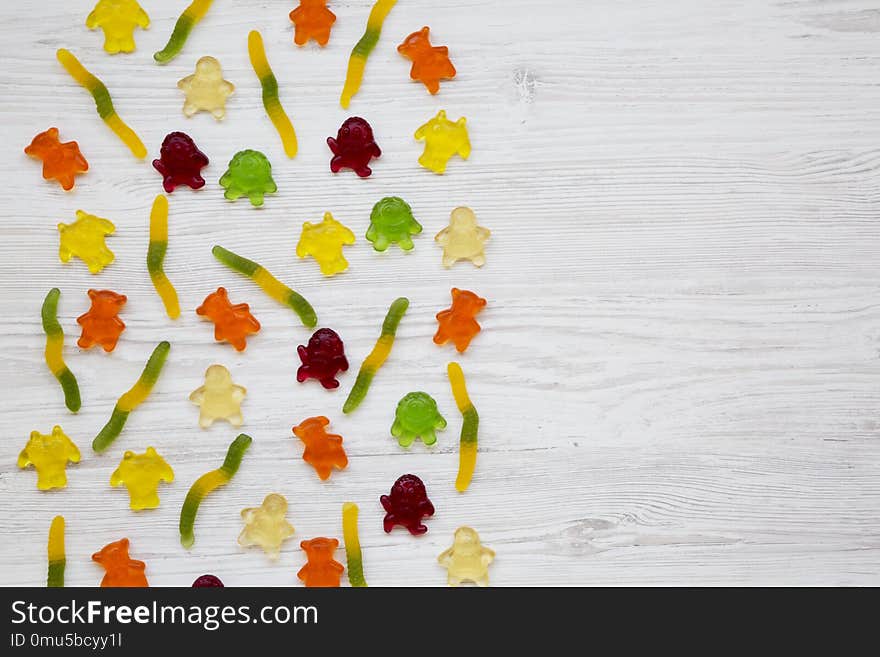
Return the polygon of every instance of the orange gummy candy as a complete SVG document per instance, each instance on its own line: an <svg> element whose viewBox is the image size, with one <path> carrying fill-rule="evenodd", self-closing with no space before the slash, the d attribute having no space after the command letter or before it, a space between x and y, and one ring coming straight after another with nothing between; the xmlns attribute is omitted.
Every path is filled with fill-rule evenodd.
<svg viewBox="0 0 880 657"><path fill-rule="evenodd" d="M77 323L82 326L82 333L77 343L82 349L88 349L98 343L107 353L114 350L120 335L125 328L124 322L117 316L120 310L127 300L127 296L108 290L98 290L90 289L87 294L91 300L91 307L87 312L77 318Z"/></svg>
<svg viewBox="0 0 880 657"><path fill-rule="evenodd" d="M307 562L296 575L304 582L306 587L339 587L341 576L345 567L340 563L334 560L334 553L339 544L339 540L322 537L318 537L307 541L302 541L300 545L307 555Z"/></svg>
<svg viewBox="0 0 880 657"><path fill-rule="evenodd" d="M42 176L47 180L54 179L58 181L64 190L68 191L74 187L75 175L88 171L88 164L75 141L61 143L58 137L59 129L53 127L35 136L30 145L23 150L28 155L42 160L43 164Z"/></svg>
<svg viewBox="0 0 880 657"><path fill-rule="evenodd" d="M322 47L328 43L331 29L336 19L335 14L326 7L326 0L300 0L300 5L289 14L290 19L295 25L294 42L300 46L305 45L312 38Z"/></svg>
<svg viewBox="0 0 880 657"><path fill-rule="evenodd" d="M429 37L429 27L425 26L420 30L409 35L397 48L398 52L413 62L410 73L411 79L421 81L431 94L437 94L440 88L439 80L455 78L456 70L448 56L448 48L444 46L432 46Z"/></svg>
<svg viewBox="0 0 880 657"><path fill-rule="evenodd" d="M243 351L246 347L246 336L258 332L261 328L259 323L249 310L249 304L243 303L234 305L230 303L225 287L219 287L217 291L208 295L201 306L196 309L198 315L205 316L215 324L215 340L220 341L227 340L237 351Z"/></svg>
<svg viewBox="0 0 880 657"><path fill-rule="evenodd" d="M307 418L293 429L294 434L301 439L305 446L302 459L314 467L320 479L325 480L329 478L334 466L339 469L345 468L348 463L347 456L342 445L343 440L341 436L327 433L325 428L330 422L328 418L323 416Z"/></svg>
<svg viewBox="0 0 880 657"><path fill-rule="evenodd" d="M440 325L433 339L436 344L441 345L451 340L454 344L459 353L463 353L467 348L471 340L480 332L481 328L474 318L482 309L486 305L487 301L470 291L452 288L452 307L435 315Z"/></svg>
<svg viewBox="0 0 880 657"><path fill-rule="evenodd" d="M92 555L92 560L103 566L106 572L101 582L101 587L149 587L144 571L146 566L144 562L129 558L129 541L127 537L107 545L98 552Z"/></svg>

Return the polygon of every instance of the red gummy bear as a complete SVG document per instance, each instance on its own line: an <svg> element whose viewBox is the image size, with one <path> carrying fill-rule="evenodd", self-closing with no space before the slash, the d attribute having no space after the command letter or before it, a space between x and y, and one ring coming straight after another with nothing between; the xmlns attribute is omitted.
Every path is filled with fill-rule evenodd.
<svg viewBox="0 0 880 657"><path fill-rule="evenodd" d="M138 560L131 559L128 552L129 542L127 537L107 545L98 552L92 555L92 560L103 566L106 572L101 582L100 587L149 587L145 574L145 563Z"/></svg>
<svg viewBox="0 0 880 657"><path fill-rule="evenodd" d="M333 173L337 173L343 168L350 168L360 177L369 177L372 172L368 165L371 159L380 157L382 152L374 140L372 128L366 120L360 117L351 117L346 119L338 131L337 138L327 137L327 143L334 156L331 160L330 168Z"/></svg>
<svg viewBox="0 0 880 657"><path fill-rule="evenodd" d="M302 541L300 545L307 555L307 562L296 575L304 582L306 587L338 587L344 568L342 564L334 560L334 553L339 544L339 540L322 537L318 537L307 541Z"/></svg>
<svg viewBox="0 0 880 657"><path fill-rule="evenodd" d="M481 328L474 318L482 309L486 305L487 301L470 291L452 288L452 307L435 315L439 325L433 340L436 344L441 345L452 340L458 352L463 353L467 348L471 340L480 332Z"/></svg>
<svg viewBox="0 0 880 657"><path fill-rule="evenodd" d="M227 292L225 288L219 287L216 292L210 293L196 310L198 315L205 316L215 324L215 340L220 341L227 340L237 351L243 351L246 347L246 336L258 332L261 325L249 311L249 305L245 303L233 305L229 301Z"/></svg>
<svg viewBox="0 0 880 657"><path fill-rule="evenodd" d="M58 128L53 127L35 136L30 145L23 150L29 156L41 159L43 163L42 174L45 180L56 179L67 192L74 187L75 175L87 171L89 167L87 162L81 153L76 141L61 143L58 137L59 133Z"/></svg>
<svg viewBox="0 0 880 657"><path fill-rule="evenodd" d="M301 46L307 43L310 38L314 38L319 45L323 47L328 43L331 29L336 19L335 14L326 7L326 0L300 0L300 5L289 14L290 19L295 25L294 43Z"/></svg>
<svg viewBox="0 0 880 657"><path fill-rule="evenodd" d="M307 346L299 345L297 351L302 363L297 372L297 381L302 383L309 378L318 379L325 389L334 389L339 386L339 382L335 377L339 371L348 371L348 362L344 354L344 345L337 333L330 328L321 328L314 333L309 340Z"/></svg>
<svg viewBox="0 0 880 657"><path fill-rule="evenodd" d="M108 290L100 290L88 289L88 295L91 300L91 307L87 312L77 318L77 323L82 326L82 332L77 344L84 349L88 349L98 343L107 352L114 351L120 335L125 328L124 322L117 316L120 310L127 300L127 296Z"/></svg>
<svg viewBox="0 0 880 657"><path fill-rule="evenodd" d="M427 496L424 484L420 478L411 474L405 474L400 477L391 488L390 495L382 495L379 500L386 512L383 523L385 532L390 533L395 525L404 525L412 535L420 535L427 532L427 528L422 522L423 516L432 516L434 512L434 507Z"/></svg>
<svg viewBox="0 0 880 657"><path fill-rule="evenodd" d="M325 427L329 425L329 419L323 415L306 419L292 429L294 434L305 444L305 448L302 459L313 466L321 480L325 480L329 478L334 466L338 469L344 469L348 463L348 458L342 446L343 440L341 436L327 433Z"/></svg>
<svg viewBox="0 0 880 657"><path fill-rule="evenodd" d="M425 26L420 30L409 35L397 48L398 52L413 62L410 73L411 79L422 81L432 95L439 91L441 79L450 79L455 77L456 70L448 56L448 48L444 46L432 46L429 39L429 27Z"/></svg>
<svg viewBox="0 0 880 657"><path fill-rule="evenodd" d="M206 184L199 171L209 163L207 156L198 149L190 136L182 132L171 132L165 138L161 146L159 159L153 160L153 166L164 177L163 186L166 192L172 193L177 185L187 185L193 189L200 189Z"/></svg>

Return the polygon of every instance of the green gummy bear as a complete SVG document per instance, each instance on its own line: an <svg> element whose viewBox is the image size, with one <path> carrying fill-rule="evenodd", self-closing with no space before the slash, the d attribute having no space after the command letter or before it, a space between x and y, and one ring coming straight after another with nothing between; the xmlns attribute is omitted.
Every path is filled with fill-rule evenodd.
<svg viewBox="0 0 880 657"><path fill-rule="evenodd" d="M261 152L248 149L235 154L229 164L228 169L221 178L219 184L226 190L224 195L227 199L232 201L246 195L253 206L258 207L263 204L265 194L275 193L278 188L271 175L271 165L267 157Z"/></svg>
<svg viewBox="0 0 880 657"><path fill-rule="evenodd" d="M375 204L372 210L370 218L370 225L366 234L366 239L372 243L375 250L381 252L386 250L390 244L398 244L402 250L409 251L414 247L411 236L421 233L422 227L413 216L411 208L404 200L398 197L385 197Z"/></svg>
<svg viewBox="0 0 880 657"><path fill-rule="evenodd" d="M391 434L398 439L400 446L407 448L411 446L416 437L420 437L424 445L433 445L437 439L434 430L443 430L447 425L446 421L439 412L435 400L425 392L410 392L402 398L398 404L395 414L395 419L391 428Z"/></svg>

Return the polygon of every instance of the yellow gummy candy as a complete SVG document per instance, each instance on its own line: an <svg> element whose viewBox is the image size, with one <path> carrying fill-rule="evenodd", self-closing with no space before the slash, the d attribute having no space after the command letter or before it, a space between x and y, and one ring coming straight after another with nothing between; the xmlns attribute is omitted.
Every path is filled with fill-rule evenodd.
<svg viewBox="0 0 880 657"><path fill-rule="evenodd" d="M90 29L102 28L105 37L104 46L105 51L111 54L122 52L128 53L135 50L134 31L136 27L149 28L150 20L147 14L136 0L99 0L86 20L86 26Z"/></svg>
<svg viewBox="0 0 880 657"><path fill-rule="evenodd" d="M195 73L180 80L177 86L186 96L182 112L189 118L200 111L209 111L217 121L225 117L225 107L228 96L234 92L234 85L222 78L222 69L218 60L210 56L203 56L196 64Z"/></svg>
<svg viewBox="0 0 880 657"><path fill-rule="evenodd" d="M314 224L306 221L303 225L301 235L296 251L298 257L303 258L311 256L318 262L322 275L331 276L344 271L348 268L348 263L343 254L343 246L354 244L355 236L351 230L333 218L331 212L325 212L323 219L320 223Z"/></svg>
<svg viewBox="0 0 880 657"><path fill-rule="evenodd" d="M106 219L77 210L76 214L77 220L71 224L58 223L57 227L60 234L59 258L65 263L70 261L73 256L79 257L88 267L91 274L97 274L106 266L112 263L116 256L106 247L105 236L113 234L115 230L114 224Z"/></svg>
<svg viewBox="0 0 880 657"><path fill-rule="evenodd" d="M37 489L46 490L65 487L67 483L66 468L68 462L76 463L80 461L80 453L78 448L64 432L59 425L55 425L50 435L42 434L37 431L32 431L29 439L24 449L20 452L17 463L19 468L25 468L30 465L34 466L38 474Z"/></svg>
<svg viewBox="0 0 880 657"><path fill-rule="evenodd" d="M491 235L489 230L477 224L476 214L469 207L458 207L452 211L449 225L443 229L435 236L435 240L443 249L442 265L449 268L459 260L470 260L476 267L482 267L485 263L484 245Z"/></svg>
<svg viewBox="0 0 880 657"><path fill-rule="evenodd" d="M286 498L280 494L272 493L266 496L261 507L242 509L241 516L245 525L238 539L239 544L243 547L260 546L272 560L279 558L282 543L288 538L294 534L294 527L285 519L288 505Z"/></svg>
<svg viewBox="0 0 880 657"><path fill-rule="evenodd" d="M494 551L482 545L478 534L473 528L462 526L455 531L453 545L438 556L438 562L448 570L448 583L452 586L457 586L464 581L471 581L482 587L489 585L488 568L494 559L495 555Z"/></svg>
<svg viewBox="0 0 880 657"><path fill-rule="evenodd" d="M467 161L471 152L471 146L464 116L453 122L447 118L445 110L440 110L433 118L418 128L414 135L415 140L425 142L424 151L418 162L424 167L438 174L444 174L449 159L456 154Z"/></svg>
<svg viewBox="0 0 880 657"><path fill-rule="evenodd" d="M191 393L190 400L200 407L199 425L203 428L211 426L215 420L220 419L227 420L232 426L237 427L242 426L243 420L240 406L247 392L244 387L234 384L227 368L218 364L209 366L205 374L205 384Z"/></svg>
<svg viewBox="0 0 880 657"><path fill-rule="evenodd" d="M160 504L158 493L159 481L170 482L174 481L174 473L168 463L150 445L144 454L137 454L132 451L126 451L118 467L112 474L110 480L110 485L116 487L124 484L128 491L130 498L130 509L137 510L157 508Z"/></svg>

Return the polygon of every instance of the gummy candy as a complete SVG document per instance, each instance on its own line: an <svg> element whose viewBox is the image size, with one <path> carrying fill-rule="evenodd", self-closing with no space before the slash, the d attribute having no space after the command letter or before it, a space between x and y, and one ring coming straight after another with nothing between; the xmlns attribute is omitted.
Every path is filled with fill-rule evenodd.
<svg viewBox="0 0 880 657"><path fill-rule="evenodd" d="M177 292L164 272L163 265L168 243L168 199L159 193L154 200L150 216L149 237L149 243L147 255L147 267L152 282L164 305L167 315L172 319L178 318L180 314L180 307Z"/></svg>
<svg viewBox="0 0 880 657"><path fill-rule="evenodd" d="M153 54L154 60L161 64L167 63L177 56L182 49L190 33L194 27L205 15L211 6L213 0L193 0L179 17L164 49Z"/></svg>
<svg viewBox="0 0 880 657"><path fill-rule="evenodd" d="M427 528L422 522L422 517L434 515L434 508L427 496L424 484L420 478L411 474L406 474L399 477L391 489L390 495L381 495L380 501L386 513L383 523L384 531L389 534L395 525L404 525L412 535L420 535L427 532Z"/></svg>
<svg viewBox="0 0 880 657"><path fill-rule="evenodd" d="M194 525L200 504L203 498L217 488L228 483L236 473L245 453L252 442L252 438L242 432L229 446L224 462L220 468L210 471L201 476L191 487L188 492L181 510L179 526L181 544L188 549L192 547L195 541L194 532Z"/></svg>
<svg viewBox="0 0 880 657"><path fill-rule="evenodd" d="M80 453L77 447L63 431L59 425L55 425L50 434L42 434L37 431L32 431L25 447L19 454L17 463L19 468L25 468L32 464L37 472L37 489L46 490L65 487L67 483L66 470L67 462L78 463L80 459Z"/></svg>
<svg viewBox="0 0 880 657"><path fill-rule="evenodd" d="M76 174L88 171L89 166L81 152L76 141L61 143L58 137L59 133L58 128L53 127L35 136L30 145L23 150L27 155L39 159L43 162L42 175L45 180L56 179L65 191L71 190L74 186Z"/></svg>
<svg viewBox="0 0 880 657"><path fill-rule="evenodd" d="M48 560L47 587L64 587L64 574L66 563L64 536L65 532L65 520L63 516L58 515L53 518L50 526L47 546Z"/></svg>
<svg viewBox="0 0 880 657"><path fill-rule="evenodd" d="M323 415L306 419L293 428L293 433L306 445L302 459L313 466L321 480L329 479L334 466L338 469L344 469L348 463L348 459L342 445L343 440L341 436L327 433L325 427L329 425L329 419Z"/></svg>
<svg viewBox="0 0 880 657"><path fill-rule="evenodd" d="M233 201L244 195L248 196L252 205L256 207L262 206L264 201L264 194L271 194L277 192L277 186L271 176L271 164L264 154L258 151L248 149L236 153L230 162L227 170L220 179L219 183L225 190L224 197Z"/></svg>
<svg viewBox="0 0 880 657"><path fill-rule="evenodd" d="M375 251L384 252L390 244L398 244L402 250L409 251L414 247L411 236L421 233L423 227L415 220L410 206L402 199L398 197L385 197L375 204L371 212L370 223L365 238L372 243Z"/></svg>
<svg viewBox="0 0 880 657"><path fill-rule="evenodd" d="M129 555L129 539L124 538L107 545L98 552L92 555L92 560L103 566L106 572L101 582L101 587L149 587L144 571L146 564L142 561L131 559Z"/></svg>
<svg viewBox="0 0 880 657"><path fill-rule="evenodd" d="M312 256L318 262L322 275L331 276L344 271L348 268L348 263L343 254L343 246L355 243L355 235L351 230L336 220L330 212L325 212L322 222L315 224L308 222L303 223L301 235L296 250L297 256L301 258Z"/></svg>
<svg viewBox="0 0 880 657"><path fill-rule="evenodd" d="M438 556L438 562L448 570L448 583L452 586L457 586L464 581L471 581L482 587L488 586L488 567L494 559L494 551L482 545L479 536L475 530L469 527L463 526L455 530L453 545Z"/></svg>
<svg viewBox="0 0 880 657"><path fill-rule="evenodd" d="M128 53L135 51L134 31L137 26L147 30L150 24L150 20L147 14L136 0L99 0L86 20L86 26L92 30L99 28L103 30L105 39L103 47L106 52L113 54L120 52Z"/></svg>
<svg viewBox="0 0 880 657"><path fill-rule="evenodd" d="M77 343L80 348L88 349L98 343L108 353L115 349L119 337L126 325L117 317L118 313L127 300L127 297L109 290L99 290L89 289L88 294L91 301L91 307L87 312L77 318L77 323L82 326L82 333Z"/></svg>
<svg viewBox="0 0 880 657"><path fill-rule="evenodd" d="M352 587L367 587L363 572L363 563L357 525L359 508L354 502L344 502L342 509L344 542L345 546L349 581Z"/></svg>
<svg viewBox="0 0 880 657"><path fill-rule="evenodd" d="M348 108L352 97L358 93L363 77L367 59L375 47L379 39L384 21L395 4L397 0L377 0L370 12L367 22L365 32L352 50L349 61L345 81L341 95L340 103L343 108Z"/></svg>
<svg viewBox="0 0 880 657"><path fill-rule="evenodd" d="M172 482L174 478L173 470L163 458L152 446L148 446L146 452L142 454L137 454L132 451L126 451L118 467L112 474L110 480L110 485L114 487L124 484L128 491L130 499L130 509L135 510L151 509L156 508L160 505L158 493L159 481Z"/></svg>
<svg viewBox="0 0 880 657"><path fill-rule="evenodd" d="M339 540L322 537L318 537L307 541L301 541L300 546L307 554L307 562L296 575L304 582L306 587L339 587L344 565L334 560L334 553L339 544Z"/></svg>
<svg viewBox="0 0 880 657"><path fill-rule="evenodd" d="M337 173L343 168L352 169L360 178L369 177L372 171L369 165L370 159L381 157L381 151L374 140L372 128L366 120L360 117L350 117L344 121L337 133L337 138L327 137L327 143L333 155L330 164L331 172Z"/></svg>
<svg viewBox="0 0 880 657"><path fill-rule="evenodd" d="M480 332L481 328L474 318L486 304L486 300L480 297L471 291L452 288L452 307L435 315L439 325L433 339L435 344L442 345L451 340L454 344L459 353L464 353L472 339Z"/></svg>
<svg viewBox="0 0 880 657"><path fill-rule="evenodd" d="M217 576L210 574L206 574L201 576L200 576L193 582L192 587L195 588L224 587L223 583Z"/></svg>
<svg viewBox="0 0 880 657"><path fill-rule="evenodd" d="M286 498L280 494L272 493L265 497L260 507L243 509L241 513L245 526L238 538L238 542L242 547L261 546L270 559L275 560L279 558L282 543L288 538L294 534L294 528L286 519L288 504Z"/></svg>
<svg viewBox="0 0 880 657"><path fill-rule="evenodd" d="M348 362L344 354L344 345L336 332L327 328L323 328L316 331L309 340L307 346L299 345L297 349L302 364L297 370L297 381L302 383L309 378L317 378L325 389L336 389L340 384L335 377L339 371L348 371Z"/></svg>
<svg viewBox="0 0 880 657"><path fill-rule="evenodd" d="M214 364L207 369L205 375L205 384L192 392L189 398L192 402L200 407L199 425L203 428L210 427L216 419L226 420L234 427L242 426L243 420L240 406L247 392L245 388L233 383L229 370L222 365Z"/></svg>
<svg viewBox="0 0 880 657"><path fill-rule="evenodd" d="M371 352L364 360L359 370L357 378L343 406L343 413L349 413L355 410L365 398L375 374L384 363L391 351L398 326L409 305L408 298L401 297L393 301L384 319L380 336Z"/></svg>
<svg viewBox="0 0 880 657"><path fill-rule="evenodd" d="M155 347L146 364L139 378L132 387L119 398L108 421L93 441L92 447L95 452L102 452L107 449L122 431L130 413L146 399L156 382L161 372L170 350L170 342L162 341Z"/></svg>
<svg viewBox="0 0 880 657"><path fill-rule="evenodd" d="M491 233L488 229L477 225L477 217L469 207L459 207L452 210L449 226L445 227L435 236L435 240L443 249L442 265L447 268L452 266L459 260L470 260L476 267L482 267L485 263L484 244L489 238Z"/></svg>
<svg viewBox="0 0 880 657"><path fill-rule="evenodd" d="M261 83L264 108L281 138L285 154L290 158L295 157L297 152L297 140L293 125L280 102L278 94L278 83L267 60L261 33L253 29L248 35L248 51L251 64Z"/></svg>
<svg viewBox="0 0 880 657"><path fill-rule="evenodd" d="M291 308L299 317L304 326L311 328L317 324L317 317L313 308L306 299L282 283L263 267L257 263L225 249L219 245L215 245L212 250L212 254L222 263L228 267L250 278L269 296L278 302Z"/></svg>
<svg viewBox="0 0 880 657"><path fill-rule="evenodd" d="M64 263L69 262L73 256L78 257L85 263L92 274L97 274L106 266L112 263L115 259L113 252L108 249L105 242L105 236L115 233L115 225L107 219L89 214L81 210L76 210L76 221L70 224L59 223L57 227L60 234L59 258Z"/></svg>
<svg viewBox="0 0 880 657"><path fill-rule="evenodd" d="M447 372L455 402L463 418L460 440L459 470L455 483L456 489L460 492L464 492L470 484L475 468L477 453L477 440L479 421L479 416L469 397L463 372L459 364L455 362L450 362L447 367Z"/></svg>
<svg viewBox="0 0 880 657"><path fill-rule="evenodd" d="M186 185L193 189L201 189L206 183L199 170L208 165L209 161L206 155L198 149L190 136L182 132L171 132L164 138L160 151L160 157L152 162L153 166L163 177L163 187L167 193L172 193L178 185Z"/></svg>
<svg viewBox="0 0 880 657"><path fill-rule="evenodd" d="M235 86L222 77L222 69L218 60L210 56L203 56L196 63L195 73L179 80L177 86L185 95L183 111L187 117L191 117L200 111L210 111L216 120L222 120L225 116L225 107L228 96L234 92Z"/></svg>
<svg viewBox="0 0 880 657"><path fill-rule="evenodd" d="M456 154L466 160L470 157L471 147L465 117L461 117L455 122L447 119L445 110L440 110L437 115L418 128L414 135L415 140L425 142L425 148L418 161L424 167L438 174L443 174L450 158Z"/></svg>
<svg viewBox="0 0 880 657"><path fill-rule="evenodd" d="M305 45L309 39L313 39L322 47L328 43L331 29L336 19L335 14L326 7L327 0L300 0L300 5L289 13L290 20L295 24L294 42L300 46Z"/></svg>
<svg viewBox="0 0 880 657"><path fill-rule="evenodd" d="M220 286L216 292L210 293L196 310L198 315L205 316L213 322L215 326L214 336L217 341L227 341L238 351L243 351L246 347L246 336L258 332L261 327L259 321L250 313L248 304L244 303L232 305L229 300L226 289Z"/></svg>
<svg viewBox="0 0 880 657"><path fill-rule="evenodd" d="M412 61L410 75L411 79L421 81L432 95L438 93L441 79L450 79L455 77L456 70L448 56L448 48L444 46L431 46L429 35L429 27L425 26L421 30L411 33L396 49L405 57Z"/></svg>
<svg viewBox="0 0 880 657"><path fill-rule="evenodd" d="M57 306L60 296L60 289L52 288L45 298L41 310L41 317L43 329L46 334L45 359L48 367L60 384L64 394L66 408L75 413L81 408L81 399L77 380L63 360L64 333L60 323L57 318Z"/></svg>
<svg viewBox="0 0 880 657"><path fill-rule="evenodd" d="M409 448L417 437L421 437L424 444L429 446L436 443L435 430L443 430L446 426L446 421L438 411L436 402L429 394L422 392L410 392L401 399L396 409L395 418L391 428L391 434L397 438L401 447Z"/></svg>
<svg viewBox="0 0 880 657"><path fill-rule="evenodd" d="M87 70L72 53L65 49L57 49L56 54L57 59L78 84L82 86L90 92L94 99L99 116L130 150L135 157L142 159L147 155L147 149L136 133L118 116L112 102L109 92L104 84Z"/></svg>

